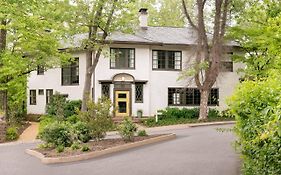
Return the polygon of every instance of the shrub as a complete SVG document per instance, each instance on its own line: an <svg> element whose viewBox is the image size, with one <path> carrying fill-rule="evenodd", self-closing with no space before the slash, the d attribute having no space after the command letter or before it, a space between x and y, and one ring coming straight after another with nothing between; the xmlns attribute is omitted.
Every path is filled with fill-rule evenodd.
<svg viewBox="0 0 281 175"><path fill-rule="evenodd" d="M91 134L91 130L90 128L86 123L82 122L78 122L72 126L72 132L73 140L85 143L89 141L92 137Z"/></svg>
<svg viewBox="0 0 281 175"><path fill-rule="evenodd" d="M70 124L74 124L80 121L80 119L78 115L73 115L67 118L67 122L72 123Z"/></svg>
<svg viewBox="0 0 281 175"><path fill-rule="evenodd" d="M148 133L147 135L146 130L139 130L137 134L139 136L148 136Z"/></svg>
<svg viewBox="0 0 281 175"><path fill-rule="evenodd" d="M11 141L18 139L19 135L18 133L18 129L15 127L8 127L6 131L6 140Z"/></svg>
<svg viewBox="0 0 281 175"><path fill-rule="evenodd" d="M52 144L56 147L60 146L69 147L72 143L71 128L68 123L62 122L58 122L56 121L46 126L40 134L40 138L46 143L48 144Z"/></svg>
<svg viewBox="0 0 281 175"><path fill-rule="evenodd" d="M64 151L65 147L62 145L58 145L56 148L57 153L60 153Z"/></svg>
<svg viewBox="0 0 281 175"><path fill-rule="evenodd" d="M64 118L64 109L66 105L67 102L65 97L62 95L56 92L51 98L50 102L46 107L46 111L48 115L56 116L58 119L63 120Z"/></svg>
<svg viewBox="0 0 281 175"><path fill-rule="evenodd" d="M81 148L80 144L76 142L74 142L71 146L72 151L73 150L77 150Z"/></svg>
<svg viewBox="0 0 281 175"><path fill-rule="evenodd" d="M118 130L118 131L122 138L126 141L133 141L133 139L134 135L137 130L137 129L136 125L133 122L129 117L125 117L121 124L119 125Z"/></svg>
<svg viewBox="0 0 281 175"><path fill-rule="evenodd" d="M77 110L78 111L80 110L82 105L82 101L80 100L75 100L71 101L66 101L66 103L64 107L64 116L67 117L73 116L77 114Z"/></svg>
<svg viewBox="0 0 281 175"><path fill-rule="evenodd" d="M87 104L87 109L89 109L85 112L79 112L79 116L83 122L87 123L89 125L91 132L92 137L98 140L103 138L106 136L106 132L110 130L113 126L113 123L110 112L111 105L112 107L110 100L106 99L99 99L97 103L90 101Z"/></svg>
<svg viewBox="0 0 281 175"><path fill-rule="evenodd" d="M242 154L243 162L243 173L247 175L274 175L281 174L281 156L280 152L281 148L281 120L280 116L281 110L281 81L280 77L276 77L265 80L247 81L242 83L228 102L232 113L236 117L236 121L235 131L238 137L237 147Z"/></svg>
<svg viewBox="0 0 281 175"><path fill-rule="evenodd" d="M83 145L81 149L82 152L86 152L90 150L90 148L88 146L84 145Z"/></svg>
<svg viewBox="0 0 281 175"><path fill-rule="evenodd" d="M185 118L189 119L198 118L199 114L199 109L197 108L190 108L192 109L186 108L167 108L164 110L159 111L162 113L162 117L159 117L159 119L166 118Z"/></svg>
<svg viewBox="0 0 281 175"><path fill-rule="evenodd" d="M216 109L211 109L210 107L208 114L208 118L216 118L221 117L220 114L220 112Z"/></svg>
<svg viewBox="0 0 281 175"><path fill-rule="evenodd" d="M46 126L50 124L55 122L56 120L56 118L52 116L48 115L44 115L46 116L42 116L40 117L39 130L39 137L41 132L42 134L42 132Z"/></svg>

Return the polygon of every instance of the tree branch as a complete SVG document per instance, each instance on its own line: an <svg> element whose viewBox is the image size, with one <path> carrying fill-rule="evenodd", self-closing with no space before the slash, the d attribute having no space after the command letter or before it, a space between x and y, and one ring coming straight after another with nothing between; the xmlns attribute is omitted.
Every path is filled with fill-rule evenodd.
<svg viewBox="0 0 281 175"><path fill-rule="evenodd" d="M198 30L198 26L195 25L190 16L188 12L187 7L185 1L186 0L182 0L183 10L186 17L189 23L194 29Z"/></svg>

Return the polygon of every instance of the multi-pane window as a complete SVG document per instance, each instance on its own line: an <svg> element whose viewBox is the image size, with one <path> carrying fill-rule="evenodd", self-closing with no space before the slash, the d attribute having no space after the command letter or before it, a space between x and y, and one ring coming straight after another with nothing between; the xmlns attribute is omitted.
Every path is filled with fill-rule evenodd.
<svg viewBox="0 0 281 175"><path fill-rule="evenodd" d="M101 88L102 92L102 96L109 98L110 98L110 84L108 83L102 83L101 86L102 90Z"/></svg>
<svg viewBox="0 0 281 175"><path fill-rule="evenodd" d="M53 95L53 89L47 89L46 92L46 104L49 104L51 100L51 98Z"/></svg>
<svg viewBox="0 0 281 175"><path fill-rule="evenodd" d="M200 104L201 95L199 90L195 88L168 88L168 105L183 106L199 106ZM217 88L213 88L210 93L209 96L208 105L212 106L216 105L219 105L219 91Z"/></svg>
<svg viewBox="0 0 281 175"><path fill-rule="evenodd" d="M79 83L79 58L75 58L75 60L71 63L70 64L70 65L62 67L62 85L78 85Z"/></svg>
<svg viewBox="0 0 281 175"><path fill-rule="evenodd" d="M44 75L45 70L44 66L37 66L37 75Z"/></svg>
<svg viewBox="0 0 281 175"><path fill-rule="evenodd" d="M29 93L30 97L30 105L36 105L36 90L30 90L30 95Z"/></svg>
<svg viewBox="0 0 281 175"><path fill-rule="evenodd" d="M111 48L110 51L111 58L110 59L110 68L123 69L134 69L135 67L135 49L123 48Z"/></svg>
<svg viewBox="0 0 281 175"><path fill-rule="evenodd" d="M153 50L152 52L152 56L153 60L152 61L153 69L155 70L159 69L160 70L181 70L182 66L182 52L180 51L171 51L157 50Z"/></svg>
<svg viewBox="0 0 281 175"><path fill-rule="evenodd" d="M39 95L44 95L44 89L39 89L38 92Z"/></svg>
<svg viewBox="0 0 281 175"><path fill-rule="evenodd" d="M143 83L135 83L135 102L138 103L143 103Z"/></svg>
<svg viewBox="0 0 281 175"><path fill-rule="evenodd" d="M231 61L222 61L220 65L220 71L223 72L233 72L233 62Z"/></svg>

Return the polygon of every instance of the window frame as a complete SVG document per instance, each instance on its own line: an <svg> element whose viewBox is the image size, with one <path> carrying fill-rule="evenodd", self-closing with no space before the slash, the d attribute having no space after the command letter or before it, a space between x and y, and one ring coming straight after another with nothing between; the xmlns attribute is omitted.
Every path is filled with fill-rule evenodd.
<svg viewBox="0 0 281 175"><path fill-rule="evenodd" d="M41 65L37 66L37 75L44 75L45 73L45 67L43 66L39 66Z"/></svg>
<svg viewBox="0 0 281 175"><path fill-rule="evenodd" d="M36 89L30 89L29 94L29 104L32 105L37 105L37 94L35 93L37 93Z"/></svg>
<svg viewBox="0 0 281 175"><path fill-rule="evenodd" d="M110 87L111 83L101 83L101 93L102 97L106 97L106 98L110 99L111 89L111 85ZM108 91L106 95L104 92L104 86L108 86L107 89L108 87Z"/></svg>
<svg viewBox="0 0 281 175"><path fill-rule="evenodd" d="M182 69L182 51L178 50L158 50L154 49L156 50L152 50L152 70L157 71L181 71ZM157 55L157 59L154 59L154 52L164 52L165 54L165 65L164 67L166 68L154 68L154 61L158 61L159 60L158 53ZM174 53L174 68L169 68L169 52L173 52ZM176 53L180 53L180 67L179 69L175 69L176 63L176 55L175 55ZM157 64L158 66L158 63Z"/></svg>
<svg viewBox="0 0 281 175"><path fill-rule="evenodd" d="M199 88L192 88L174 87L168 87L168 106L200 106L201 95L199 90L197 89ZM209 94L208 102L208 106L219 106L219 88L212 88ZM179 104L170 104L171 101L174 102L173 96L171 97L170 93L174 93L172 91L174 91L180 94L179 96L179 100L180 100ZM218 92L217 93L217 97L216 104L211 102L211 96L214 91ZM188 99L187 101L188 96L187 96L189 92L187 91L191 91L192 95L192 103L188 103ZM195 94L199 95L199 100L197 95L197 100Z"/></svg>
<svg viewBox="0 0 281 175"><path fill-rule="evenodd" d="M75 59L75 61L70 63L70 65L62 66L61 69L61 85L64 86L78 86L80 82L80 65L79 67L80 63L79 65L80 58L78 57L73 58ZM64 77L65 77L64 73L64 69L69 69L70 73L70 83L64 83ZM76 76L72 75L72 70L74 69L78 69L78 75L74 75ZM73 83L74 79L75 76L79 77L78 78L78 83Z"/></svg>
<svg viewBox="0 0 281 175"><path fill-rule="evenodd" d="M144 103L144 83L135 83L135 103ZM141 86L141 95L140 100L138 100L137 95L137 86Z"/></svg>
<svg viewBox="0 0 281 175"><path fill-rule="evenodd" d="M136 49L134 48L124 48L110 47L110 61L109 65L110 69L123 69L127 70L125 69L131 70L135 69L136 61ZM134 51L133 58L133 63L134 61L133 67L118 67L116 64L116 57L114 58L112 58L113 52L112 54L112 50L127 50L130 54L131 49L132 50ZM115 59L115 67L112 66L112 59ZM126 60L129 66L130 59L129 61L130 57L129 59L130 56L126 58L128 59Z"/></svg>
<svg viewBox="0 0 281 175"><path fill-rule="evenodd" d="M51 98L54 94L54 93L53 89L46 89L46 104L49 104L51 102ZM50 96L48 92L52 92Z"/></svg>

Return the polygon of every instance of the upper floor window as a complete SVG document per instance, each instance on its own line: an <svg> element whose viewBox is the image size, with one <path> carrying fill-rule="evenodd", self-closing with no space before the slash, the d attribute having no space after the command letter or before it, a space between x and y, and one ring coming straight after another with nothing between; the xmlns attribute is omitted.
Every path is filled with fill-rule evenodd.
<svg viewBox="0 0 281 175"><path fill-rule="evenodd" d="M194 88L168 88L168 105L175 106L199 106L200 104L201 97L200 92L198 89ZM215 88L212 88L210 94L209 93L208 105L212 106L219 105L219 89Z"/></svg>
<svg viewBox="0 0 281 175"><path fill-rule="evenodd" d="M182 52L180 51L169 51L157 50L153 50L152 53L153 62L152 60L152 66L154 70L181 70L182 68Z"/></svg>
<svg viewBox="0 0 281 175"><path fill-rule="evenodd" d="M62 85L78 85L79 83L79 58L75 58L75 60L74 61L70 63L71 64L67 66L63 66L62 69Z"/></svg>
<svg viewBox="0 0 281 175"><path fill-rule="evenodd" d="M125 48L111 48L110 51L111 58L110 61L110 68L117 69L134 69L135 67L135 49Z"/></svg>
<svg viewBox="0 0 281 175"><path fill-rule="evenodd" d="M233 62L231 61L222 61L220 65L220 71L223 72L233 72Z"/></svg>
<svg viewBox="0 0 281 175"><path fill-rule="evenodd" d="M44 66L37 66L37 75L44 75L45 70Z"/></svg>

